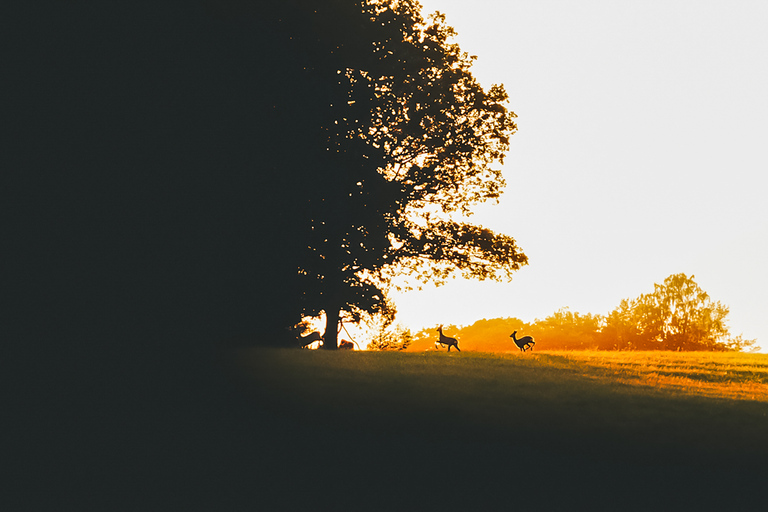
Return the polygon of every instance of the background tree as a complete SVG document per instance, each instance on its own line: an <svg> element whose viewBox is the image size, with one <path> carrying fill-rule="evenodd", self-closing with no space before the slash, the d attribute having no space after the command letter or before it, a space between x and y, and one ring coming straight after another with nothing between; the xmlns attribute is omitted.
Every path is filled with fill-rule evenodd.
<svg viewBox="0 0 768 512"><path fill-rule="evenodd" d="M623 299L620 303L605 319L605 324L601 332L601 348L612 349L649 349L651 348L648 336L641 329L641 328L635 320L635 314L638 299Z"/></svg>
<svg viewBox="0 0 768 512"><path fill-rule="evenodd" d="M563 308L543 319L538 319L529 324L515 318L483 319L465 327L449 326L445 329L461 340L464 350L493 351L516 350L509 338L510 332L518 331L518 336L531 335L536 339L538 349L667 350L724 350L749 351L757 341L731 335L727 326L728 307L714 301L693 280L694 276L670 275L662 284L655 284L653 292L631 299L625 299L608 315L583 314ZM415 333L412 351L428 350L437 338L434 326Z"/></svg>
<svg viewBox="0 0 768 512"><path fill-rule="evenodd" d="M466 277L500 279L508 276L527 261L511 237L451 219L456 215L469 215L473 204L498 197L504 185L500 170L493 166L502 162L511 135L516 129L514 114L506 109L507 95L501 85L484 91L471 74L472 59L449 40L454 33L440 15L425 21L417 1L374 1L330 2L300 12L308 16L311 29L295 37L309 50L300 65L306 72L305 82L313 84L315 110L300 144L313 158L315 174L307 180L312 191L302 208L308 213L300 235L307 241L299 271L305 292L303 314L326 313L326 348L336 348L335 334L340 313L358 321L362 312L394 314L384 295L394 273L408 273L417 279L441 281L457 270Z"/></svg>
<svg viewBox="0 0 768 512"><path fill-rule="evenodd" d="M667 277L662 285L656 284L651 303L656 314L654 325L660 332L664 348L691 350L704 348L712 349L729 334L725 322L729 309L719 302L712 301L707 293L702 290L693 280L693 274L689 277L684 274L678 274Z"/></svg>
<svg viewBox="0 0 768 512"><path fill-rule="evenodd" d="M567 308L562 308L551 315L541 320L537 319L526 333L534 337L538 348L569 349L593 349L599 347L599 335L603 321L601 315L581 314L577 312L572 312Z"/></svg>
<svg viewBox="0 0 768 512"><path fill-rule="evenodd" d="M732 339L726 322L728 308L719 302L714 301L695 283L693 275L689 277L682 273L668 276L662 284L655 284L653 292L631 300L625 300L607 318L604 333L615 336L615 345L619 348L677 350L720 350L730 348L742 350L754 344L756 340L743 340L740 336Z"/></svg>
<svg viewBox="0 0 768 512"><path fill-rule="evenodd" d="M505 351L517 349L509 336L515 330L526 333L531 332L531 326L518 318L498 318L496 319L481 319L468 326L445 325L444 330L448 335L459 338L462 350L493 351ZM411 351L421 351L434 349L434 343L438 338L435 325L421 330L414 334L414 341L411 347Z"/></svg>

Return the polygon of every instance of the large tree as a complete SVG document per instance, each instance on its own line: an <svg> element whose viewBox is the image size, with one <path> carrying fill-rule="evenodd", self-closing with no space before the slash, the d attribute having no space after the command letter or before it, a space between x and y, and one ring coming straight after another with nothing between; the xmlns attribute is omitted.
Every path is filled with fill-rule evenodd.
<svg viewBox="0 0 768 512"><path fill-rule="evenodd" d="M313 155L314 173L306 178L308 196L305 201L306 222L301 234L307 241L299 273L305 280L304 314L326 313L325 348L335 348L339 315L346 313L357 319L361 312L393 314L384 291L394 272L410 274L417 279L441 281L456 271L467 277L502 279L527 262L513 238L462 221L477 203L498 198L505 184L499 167L509 146L509 136L516 131L515 114L506 108L507 96L502 85L483 89L470 72L473 59L450 40L454 33L439 13L425 20L420 13L421 6L414 0L333 1L312 6L299 26L313 28L296 34L290 41L309 49L300 65L318 108L309 113L300 144L303 150Z"/></svg>
<svg viewBox="0 0 768 512"><path fill-rule="evenodd" d="M0 47L9 77L4 114L6 147L2 174L3 218L11 224L2 237L9 248L0 271L0 286L12 301L0 311L4 339L16 339L37 351L43 340L58 349L92 353L114 347L169 346L168 354L189 353L194 345L206 350L213 340L241 338L270 342L285 334L284 326L296 321L300 308L296 269L305 240L300 234L314 160L310 152L296 150L309 136L319 97L300 65L306 49L290 39L293 32L308 34L313 28L298 25L311 3L191 0L186 2L53 2L20 8L17 21L7 23L9 41L26 42Z"/></svg>

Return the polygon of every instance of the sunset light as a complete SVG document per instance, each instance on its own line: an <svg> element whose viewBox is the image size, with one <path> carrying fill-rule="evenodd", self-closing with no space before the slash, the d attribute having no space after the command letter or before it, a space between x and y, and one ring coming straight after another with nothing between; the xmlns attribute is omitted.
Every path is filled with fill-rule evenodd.
<svg viewBox="0 0 768 512"><path fill-rule="evenodd" d="M485 87L503 82L510 97L509 108L517 113L519 130L514 136L502 169L507 185L498 205L487 203L478 208L470 221L513 236L530 260L509 283L455 280L440 288L427 284L423 290L392 295L399 312L397 320L414 329L442 324L466 325L483 318L517 317L529 322L565 307L580 313L607 314L624 299L654 290L652 285L675 273L693 274L710 296L730 308L730 331L768 347L768 274L764 262L768 247L768 208L763 181L768 167L766 119L768 115L768 69L764 64L768 35L764 27L768 12L766 2L684 1L619 2L590 0L580 2L548 1L530 2L423 0L423 13L441 11L457 32L462 50L478 56L472 71Z"/></svg>
<svg viewBox="0 0 768 512"><path fill-rule="evenodd" d="M768 0L192 0L172 2L17 2L3 13L3 201L0 337L3 343L6 486L4 510L504 511L763 510L768 454L768 204L764 182L768 173Z"/></svg>

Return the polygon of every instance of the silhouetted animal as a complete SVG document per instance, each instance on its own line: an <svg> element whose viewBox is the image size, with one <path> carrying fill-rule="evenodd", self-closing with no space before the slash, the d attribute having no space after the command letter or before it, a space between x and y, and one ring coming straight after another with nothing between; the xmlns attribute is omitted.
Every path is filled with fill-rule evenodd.
<svg viewBox="0 0 768 512"><path fill-rule="evenodd" d="M450 352L451 346L455 346L458 352L460 350L458 344L458 340L454 338L445 336L442 332L442 325L440 325L437 330L439 333L439 339L436 343L436 349L438 344L442 346L448 345L448 352Z"/></svg>
<svg viewBox="0 0 768 512"><path fill-rule="evenodd" d="M299 336L299 343L301 348L306 348L307 346L315 341L323 341L322 335L318 331L314 331L306 336Z"/></svg>
<svg viewBox="0 0 768 512"><path fill-rule="evenodd" d="M522 351L526 351L527 348L533 349L532 345L536 345L534 339L530 336L525 336L519 339L516 338L517 331L515 331L509 336L512 337L515 343L520 349Z"/></svg>
<svg viewBox="0 0 768 512"><path fill-rule="evenodd" d="M341 350L354 350L354 343L349 341L343 340L341 340L338 348Z"/></svg>

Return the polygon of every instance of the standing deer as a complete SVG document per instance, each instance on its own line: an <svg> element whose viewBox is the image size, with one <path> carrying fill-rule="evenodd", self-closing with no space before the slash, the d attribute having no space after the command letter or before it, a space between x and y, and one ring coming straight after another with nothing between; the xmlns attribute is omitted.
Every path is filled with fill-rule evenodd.
<svg viewBox="0 0 768 512"><path fill-rule="evenodd" d="M514 331L510 336L518 347L519 347L521 351L526 351L527 348L533 349L532 345L536 345L534 339L530 336L525 336L519 339L516 338L517 331Z"/></svg>
<svg viewBox="0 0 768 512"><path fill-rule="evenodd" d="M456 350L460 352L458 344L458 340L454 338L445 336L442 331L442 325L440 325L437 330L439 333L439 340L435 342L435 347L438 348L438 344L442 346L448 345L448 352L450 352L451 346L455 346Z"/></svg>
<svg viewBox="0 0 768 512"><path fill-rule="evenodd" d="M317 331L315 331L305 336L300 335L297 339L301 348L305 348L312 343L316 341L323 342L323 336Z"/></svg>

